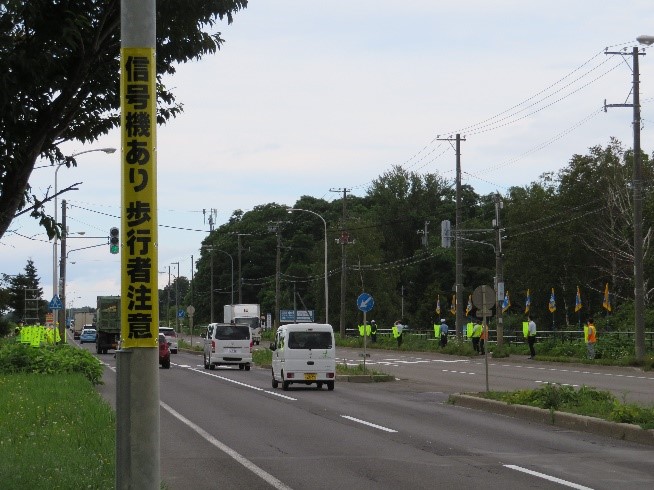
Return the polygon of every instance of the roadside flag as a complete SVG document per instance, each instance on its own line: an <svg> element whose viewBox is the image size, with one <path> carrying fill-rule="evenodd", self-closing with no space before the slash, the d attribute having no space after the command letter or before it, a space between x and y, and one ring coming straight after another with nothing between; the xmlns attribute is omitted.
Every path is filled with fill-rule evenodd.
<svg viewBox="0 0 654 490"><path fill-rule="evenodd" d="M605 288L603 301L602 305L604 309L605 309L609 312L613 311L612 310L610 302L609 293L609 288L608 283L607 281Z"/></svg>
<svg viewBox="0 0 654 490"><path fill-rule="evenodd" d="M528 314L529 312L531 301L530 294L530 290L528 289L526 294L525 307L525 314Z"/></svg>
<svg viewBox="0 0 654 490"><path fill-rule="evenodd" d="M508 290L505 294L505 296L502 305L502 312L504 313L508 310L511 305Z"/></svg>
<svg viewBox="0 0 654 490"><path fill-rule="evenodd" d="M456 294L453 294L450 311L454 316L456 313Z"/></svg>
<svg viewBox="0 0 654 490"><path fill-rule="evenodd" d="M554 313L556 310L556 306L555 297L554 288L552 288L548 308L551 313Z"/></svg>
<svg viewBox="0 0 654 490"><path fill-rule="evenodd" d="M469 295L469 298L468 303L466 307L465 315L467 316L472 309L473 308L472 304L471 295Z"/></svg>
<svg viewBox="0 0 654 490"><path fill-rule="evenodd" d="M577 312L581 310L583 305L581 299L579 286L577 286L577 290L575 302L575 306L574 311Z"/></svg>
<svg viewBox="0 0 654 490"><path fill-rule="evenodd" d="M437 316L440 316L441 311L440 302L440 295L438 295L437 298L436 308L436 312Z"/></svg>

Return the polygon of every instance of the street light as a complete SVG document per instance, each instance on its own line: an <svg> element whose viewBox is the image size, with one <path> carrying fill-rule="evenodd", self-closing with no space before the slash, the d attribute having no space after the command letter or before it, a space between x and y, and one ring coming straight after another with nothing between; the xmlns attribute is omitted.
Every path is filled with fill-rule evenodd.
<svg viewBox="0 0 654 490"><path fill-rule="evenodd" d="M296 211L305 212L312 214L316 216L322 220L324 225L324 278L325 300L325 323L329 324L328 315L328 254L327 227L326 220L319 214L313 211L305 209L293 208L288 208L287 210L289 214Z"/></svg>
<svg viewBox="0 0 654 490"><path fill-rule="evenodd" d="M58 239L57 234L55 234L53 244L53 298L58 295L57 259L57 243ZM58 191L57 180L59 168L67 162L60 162L55 169L54 186L54 220L56 225L58 218L58 197L57 195ZM72 158L87 153L100 151L109 154L114 153L117 148L100 148L94 149L86 150L72 154L67 158ZM58 318L58 310L53 310L53 319L55 327L57 326ZM66 233L64 229L62 233Z"/></svg>

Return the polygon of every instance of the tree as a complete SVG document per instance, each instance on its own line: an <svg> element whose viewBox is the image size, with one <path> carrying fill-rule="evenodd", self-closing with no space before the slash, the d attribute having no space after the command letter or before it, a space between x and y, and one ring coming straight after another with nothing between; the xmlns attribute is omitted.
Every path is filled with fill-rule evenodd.
<svg viewBox="0 0 654 490"><path fill-rule="evenodd" d="M37 271L32 260L29 258L24 270L24 274L19 274L15 276L4 276L9 278L8 297L8 305L13 311L13 317L16 321L21 320L44 323L45 319L45 313L47 309L47 302L42 299L43 293Z"/></svg>
<svg viewBox="0 0 654 490"><path fill-rule="evenodd" d="M64 156L58 146L67 141L92 142L119 125L119 103L120 0L64 0L56 2L49 0L7 0L0 5L0 239L16 216L27 213L39 221L51 238L59 231L57 223L45 213L43 204L55 197L47 192L43 195L33 194L28 183L37 158L45 158L53 165L76 166L74 158ZM213 32L216 22L225 18L231 23L233 13L247 6L247 0L194 0L169 0L157 3L157 51L158 123L162 124L174 117L182 110L173 93L165 87L162 76L175 74L175 65L215 53L223 42L219 32Z"/></svg>

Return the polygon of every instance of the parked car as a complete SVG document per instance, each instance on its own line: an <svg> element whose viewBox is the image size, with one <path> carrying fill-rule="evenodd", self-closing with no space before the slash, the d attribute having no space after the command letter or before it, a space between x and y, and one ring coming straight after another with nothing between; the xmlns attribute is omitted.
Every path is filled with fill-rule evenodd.
<svg viewBox="0 0 654 490"><path fill-rule="evenodd" d="M175 330L171 327L159 327L159 333L164 334L168 343L170 351L175 354L178 352L178 341L177 336Z"/></svg>
<svg viewBox="0 0 654 490"><path fill-rule="evenodd" d="M170 369L170 351L167 340L164 334L160 333L158 337L159 343L159 365L165 369Z"/></svg>
<svg viewBox="0 0 654 490"><path fill-rule="evenodd" d="M80 336L80 340L79 338L81 344L86 343L95 343L96 341L97 336L97 332L95 329L89 328L84 328L81 333Z"/></svg>

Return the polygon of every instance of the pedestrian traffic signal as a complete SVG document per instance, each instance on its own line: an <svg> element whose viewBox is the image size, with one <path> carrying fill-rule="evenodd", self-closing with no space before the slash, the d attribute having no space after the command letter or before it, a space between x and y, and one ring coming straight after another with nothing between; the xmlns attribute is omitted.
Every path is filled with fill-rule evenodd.
<svg viewBox="0 0 654 490"><path fill-rule="evenodd" d="M110 254L119 254L119 244L120 243L119 236L119 229L116 227L111 227L109 236Z"/></svg>

